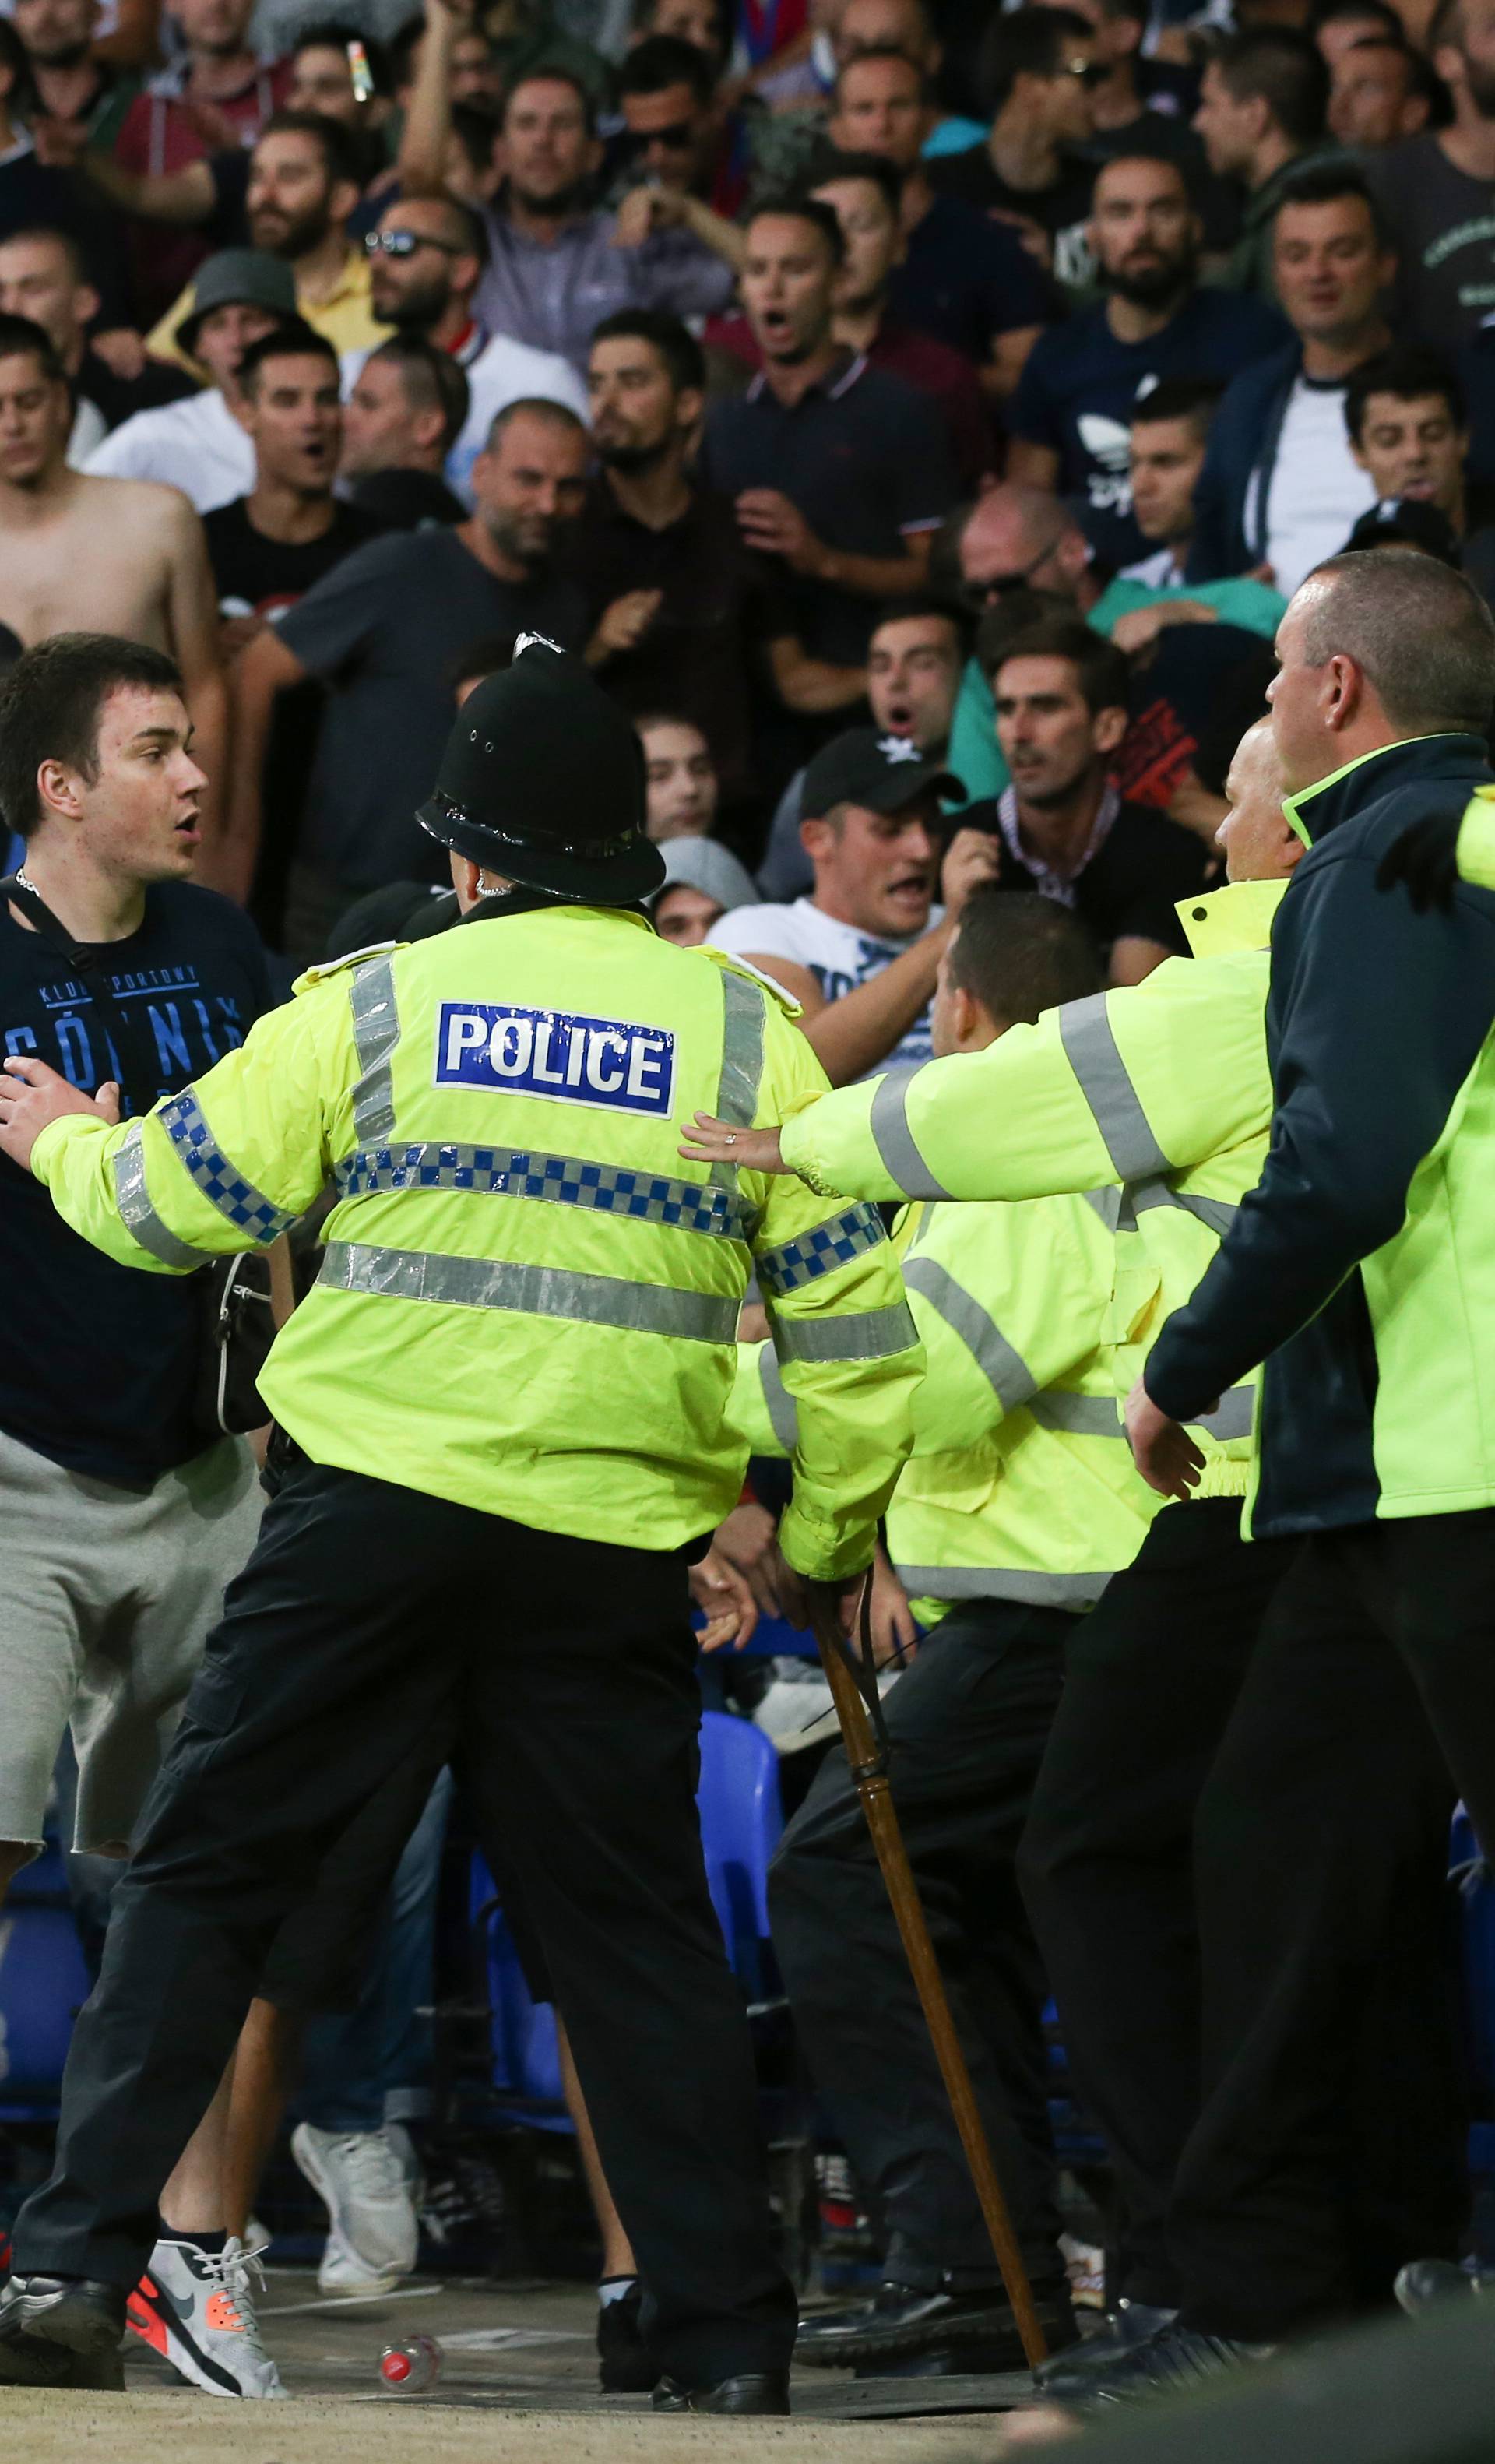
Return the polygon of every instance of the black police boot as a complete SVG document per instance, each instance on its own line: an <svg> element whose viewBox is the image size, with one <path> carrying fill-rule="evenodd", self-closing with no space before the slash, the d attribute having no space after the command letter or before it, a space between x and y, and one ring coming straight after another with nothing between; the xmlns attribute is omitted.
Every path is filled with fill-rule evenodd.
<svg viewBox="0 0 1495 2464"><path fill-rule="evenodd" d="M886 2279L869 2300L804 2316L801 2321L795 2359L817 2367L844 2367L973 2344L983 2345L982 2368L1022 2369L1025 2363L1016 2320L1000 2287L960 2291L918 2289ZM1076 2337L1066 2284L1034 2287L1039 2317L1051 2346L1066 2345Z"/></svg>
<svg viewBox="0 0 1495 2464"><path fill-rule="evenodd" d="M663 2412L693 2412L739 2415L786 2415L790 2413L788 2372L769 2372L730 2377L706 2387L691 2388L666 2376L653 2390L653 2409Z"/></svg>
<svg viewBox="0 0 1495 2464"><path fill-rule="evenodd" d="M11 2275L0 2294L0 2384L104 2389L123 2387L120 2347L125 2326L125 2294L121 2288L90 2279L35 2275Z"/></svg>
<svg viewBox="0 0 1495 2464"><path fill-rule="evenodd" d="M1069 2401L1087 2409L1122 2404L1187 2390L1223 2374L1272 2358L1278 2348L1273 2344L1246 2343L1183 2327L1174 2322L1118 2357L1109 2367L1091 2374L1083 2392Z"/></svg>
<svg viewBox="0 0 1495 2464"><path fill-rule="evenodd" d="M642 2286L636 2279L624 2296L599 2308L597 2337L600 2387L605 2393L646 2393L653 2389L663 2376L660 2365L648 2343L641 2324Z"/></svg>
<svg viewBox="0 0 1495 2464"><path fill-rule="evenodd" d="M1136 2346L1175 2321L1177 2312L1174 2309L1122 2299L1107 2316L1104 2326L1042 2365L1034 2373L1035 2383L1044 2395L1059 2402L1082 2399L1096 2378Z"/></svg>

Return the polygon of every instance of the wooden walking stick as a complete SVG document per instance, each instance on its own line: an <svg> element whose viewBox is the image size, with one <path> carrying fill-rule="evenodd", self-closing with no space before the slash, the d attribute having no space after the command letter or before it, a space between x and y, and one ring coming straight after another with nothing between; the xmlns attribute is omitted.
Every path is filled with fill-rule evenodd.
<svg viewBox="0 0 1495 2464"><path fill-rule="evenodd" d="M821 1660L834 1700L848 1760L960 2141L1027 2362L1035 2369L1048 2355L1025 2268L997 2174L892 1800L888 1773L889 1747L882 1721L870 1640L871 1572L864 1583L860 1607L862 1656L859 1669L842 1638L815 1627Z"/></svg>

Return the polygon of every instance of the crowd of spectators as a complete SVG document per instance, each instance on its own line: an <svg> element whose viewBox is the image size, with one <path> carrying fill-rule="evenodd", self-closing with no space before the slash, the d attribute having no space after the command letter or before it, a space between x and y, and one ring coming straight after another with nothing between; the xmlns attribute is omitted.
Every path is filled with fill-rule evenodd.
<svg viewBox="0 0 1495 2464"><path fill-rule="evenodd" d="M112 633L176 661L205 777L197 878L248 911L278 984L359 941L432 926L448 858L415 821L460 702L532 630L581 655L635 723L668 877L651 909L665 937L719 943L783 985L834 1084L931 1053L931 1004L962 907L978 887L1039 894L1077 920L1099 981L1130 985L1188 946L1176 910L1224 873L1216 843L1235 745L1264 710L1275 629L1304 576L1340 549L1401 541L1495 585L1495 0L1084 0L1004 9L957 0L352 0L335 22L282 0L13 0L0 22L0 650L6 663L57 633Z"/></svg>
<svg viewBox="0 0 1495 2464"><path fill-rule="evenodd" d="M20 0L0 26L0 620L23 648L59 629L114 629L181 659L214 799L201 877L248 905L269 946L296 964L321 957L357 900L440 870L415 822L467 653L534 628L579 651L649 734L655 828L718 837L772 904L814 894L805 771L837 737L868 724L947 763L924 860L931 897L964 790L999 877L1078 909L1115 977L1179 946L1170 908L1213 868L1224 764L1270 673L1269 637L1297 582L1352 538L1406 539L1487 579L1488 256L1495 229L1495 23L1477 0L1396 12L1386 0L1241 0L1231 18L1114 0L983 12L934 0L832 0L733 20L723 0L490 8L455 0L319 23L241 0L196 0L99 32L96 0ZM1091 696L1088 757L1037 755L1035 695L993 689L1017 633L1040 626L1049 669L1062 617L1109 636L1114 656L1062 665L1062 686ZM836 914L866 945L852 970L782 957L831 1000L908 944L855 895Z"/></svg>

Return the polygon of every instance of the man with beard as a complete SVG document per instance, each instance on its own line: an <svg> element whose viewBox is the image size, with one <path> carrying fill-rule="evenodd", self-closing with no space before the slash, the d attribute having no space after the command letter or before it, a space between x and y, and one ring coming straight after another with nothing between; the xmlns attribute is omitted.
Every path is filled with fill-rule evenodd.
<svg viewBox="0 0 1495 2464"><path fill-rule="evenodd" d="M170 13L183 44L131 103L116 139L113 155L126 175L168 177L206 161L215 148L228 147L241 155L257 138L285 98L290 79L289 62L261 59L248 39L254 0L175 0ZM199 243L174 231L132 233L135 277L152 316L175 294L205 253ZM95 141L108 143L107 132L99 132Z"/></svg>
<svg viewBox="0 0 1495 2464"><path fill-rule="evenodd" d="M665 708L693 722L709 744L728 806L749 791L753 677L764 670L788 710L823 713L858 700L864 684L860 666L840 667L807 655L785 599L743 543L731 505L695 477L693 465L707 380L701 349L681 321L664 311L621 310L598 325L587 370L594 441L599 466L582 519L570 536L567 563L586 596L590 632L585 657L605 689L635 715Z"/></svg>
<svg viewBox="0 0 1495 2464"><path fill-rule="evenodd" d="M514 403L497 417L487 449L473 466L473 514L464 522L379 539L354 552L245 649L234 672L234 777L226 835L211 863L214 885L244 900L253 880L261 842L263 757L276 694L313 674L328 686L301 839L290 867L284 941L293 957L319 957L333 925L356 898L390 880L440 878L443 855L413 820L451 728L451 674L478 637L535 631L569 647L585 636L581 592L553 570L559 532L582 508L588 451L585 429L572 410L553 401Z"/></svg>
<svg viewBox="0 0 1495 2464"><path fill-rule="evenodd" d="M473 500L470 474L499 412L517 399L552 399L586 416L586 390L567 361L491 330L473 316L473 297L488 255L485 224L473 209L451 196L406 199L387 207L366 243L370 265L370 297L374 314L404 336L416 336L450 353L465 372L469 388L469 413L447 461L447 479L470 506Z"/></svg>
<svg viewBox="0 0 1495 2464"><path fill-rule="evenodd" d="M1182 167L1159 150L1139 147L1115 156L1096 173L1088 232L1104 298L1039 337L1008 412L1010 477L1082 501L1086 533L1103 562L1119 567L1146 552L1132 511L1129 468L1130 424L1135 404L1161 380L1181 375L1221 385L1290 340L1281 317L1259 298L1198 287L1198 259L1202 231Z"/></svg>
<svg viewBox="0 0 1495 2464"><path fill-rule="evenodd" d="M1137 984L1170 956L1187 954L1176 904L1204 890L1207 855L1198 839L1153 808L1124 802L1110 775L1128 731L1130 682L1125 655L1075 616L1057 614L1040 619L1012 638L992 675L997 732L1012 782L994 803L969 806L962 818L970 830L988 829L1000 844L1000 888L1044 895L1072 910L1089 932L1111 985Z"/></svg>
<svg viewBox="0 0 1495 2464"><path fill-rule="evenodd" d="M99 11L98 0L17 0L11 18L25 50L39 105L48 120L79 129L96 144L112 145L140 86L139 77L94 55L93 45Z"/></svg>
<svg viewBox="0 0 1495 2464"><path fill-rule="evenodd" d="M281 259L293 271L298 314L341 353L373 347L386 332L370 306L370 271L364 253L350 244L345 228L361 195L355 146L350 131L315 115L278 111L248 155L238 146L174 174L125 180L91 153L84 161L89 176L127 210L238 232L246 219L253 247ZM196 304L190 285L146 340L157 356L182 362L177 329Z"/></svg>
<svg viewBox="0 0 1495 2464"><path fill-rule="evenodd" d="M1449 351L1469 341L1489 313L1488 272L1495 227L1495 0L1441 0L1430 22L1426 49L1452 101L1451 125L1417 135L1368 161L1366 175L1399 257L1395 329L1400 339Z"/></svg>

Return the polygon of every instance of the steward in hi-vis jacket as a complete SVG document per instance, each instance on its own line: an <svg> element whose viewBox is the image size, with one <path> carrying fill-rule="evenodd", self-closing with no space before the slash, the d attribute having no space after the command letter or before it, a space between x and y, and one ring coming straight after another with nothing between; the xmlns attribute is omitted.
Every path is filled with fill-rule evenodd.
<svg viewBox="0 0 1495 2464"><path fill-rule="evenodd" d="M1015 1855L1071 1654L1109 1582L1133 1560L1159 1503L1135 1472L1122 1431L1109 1335L1117 1192L975 1204L912 1201L893 1230L928 1368L914 1399L914 1447L886 1514L887 1550L926 1635L886 1696L893 1793L996 2161L1052 2348L1073 2341L1045 2119L1049 2063L1040 2015L1047 1991L1015 1879ZM844 1757L832 1750L781 1839L769 1881L774 1940L801 2046L885 2234L882 2284L871 2299L816 2312L801 2326L800 2359L871 2368L922 2353L956 2369L1021 2367L1022 2355ZM932 1020L936 1051L973 1050L1100 982L1096 955L1078 920L1037 894L977 891L966 905L941 966ZM758 1454L793 1445L796 1414L767 1345L744 1348L736 1409Z"/></svg>

